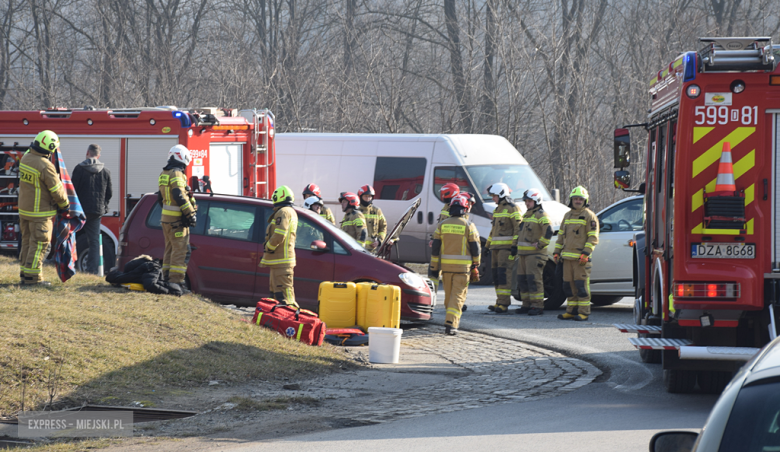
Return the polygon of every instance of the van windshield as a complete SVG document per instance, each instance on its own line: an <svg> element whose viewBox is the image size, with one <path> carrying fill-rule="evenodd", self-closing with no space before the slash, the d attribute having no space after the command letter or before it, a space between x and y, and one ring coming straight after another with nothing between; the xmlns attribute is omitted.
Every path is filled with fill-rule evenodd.
<svg viewBox="0 0 780 452"><path fill-rule="evenodd" d="M492 202L492 196L488 193L488 189L492 184L502 182L508 185L512 192L512 197L516 200L521 199L525 191L530 188L536 188L542 191L544 200L552 200L552 198L544 185L529 165L481 165L467 166L466 169L480 194L484 202Z"/></svg>

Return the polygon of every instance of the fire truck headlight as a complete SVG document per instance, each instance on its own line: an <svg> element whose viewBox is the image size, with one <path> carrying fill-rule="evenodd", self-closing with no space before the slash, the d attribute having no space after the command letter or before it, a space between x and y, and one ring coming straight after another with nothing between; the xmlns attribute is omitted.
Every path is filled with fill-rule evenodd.
<svg viewBox="0 0 780 452"><path fill-rule="evenodd" d="M738 94L744 91L745 89L745 84L743 81L739 80L735 80L731 85L731 91L736 94Z"/></svg>
<svg viewBox="0 0 780 452"><path fill-rule="evenodd" d="M692 99L698 98L701 93L701 90L699 86L694 84L687 86L686 92L687 96Z"/></svg>

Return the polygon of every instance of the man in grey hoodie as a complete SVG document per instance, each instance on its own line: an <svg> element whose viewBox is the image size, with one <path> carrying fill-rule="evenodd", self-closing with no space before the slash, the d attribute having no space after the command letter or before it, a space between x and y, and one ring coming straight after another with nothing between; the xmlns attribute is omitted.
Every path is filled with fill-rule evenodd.
<svg viewBox="0 0 780 452"><path fill-rule="evenodd" d="M85 271L89 273L98 273L100 254L99 244L101 217L108 212L108 207L112 194L111 176L109 171L99 159L101 151L100 145L90 144L87 151L86 159L74 168L72 175L72 181L86 216L86 221L81 239L87 239L89 246L89 251ZM106 262L103 267L110 268L114 262Z"/></svg>

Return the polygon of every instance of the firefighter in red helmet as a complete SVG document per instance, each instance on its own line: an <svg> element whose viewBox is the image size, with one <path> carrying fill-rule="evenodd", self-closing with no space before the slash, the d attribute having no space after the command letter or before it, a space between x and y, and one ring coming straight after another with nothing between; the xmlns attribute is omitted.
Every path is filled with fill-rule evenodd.
<svg viewBox="0 0 780 452"><path fill-rule="evenodd" d="M460 187L456 184L451 182L443 185L440 189L440 196L441 200L444 204L441 211L439 217L438 215L437 223L439 223L445 219L450 217L450 212L449 214L451 200L460 194Z"/></svg>
<svg viewBox="0 0 780 452"><path fill-rule="evenodd" d="M359 189L358 194L360 205L359 209L365 218L369 239L367 249L372 250L378 247L385 239L387 232L387 223L381 209L372 204L375 194L374 188L369 185L364 185Z"/></svg>
<svg viewBox="0 0 780 452"><path fill-rule="evenodd" d="M303 197L304 201L310 197L314 196L322 200L321 192L319 186L315 184L308 184L303 191ZM323 202L319 211L319 215L330 222L335 225L335 219L330 209L324 205L324 202Z"/></svg>
<svg viewBox="0 0 780 452"><path fill-rule="evenodd" d="M343 192L339 199L342 205L342 209L345 214L341 224L341 229L357 241L362 247L367 248L369 238L365 218L358 208L359 204L358 196L350 192Z"/></svg>

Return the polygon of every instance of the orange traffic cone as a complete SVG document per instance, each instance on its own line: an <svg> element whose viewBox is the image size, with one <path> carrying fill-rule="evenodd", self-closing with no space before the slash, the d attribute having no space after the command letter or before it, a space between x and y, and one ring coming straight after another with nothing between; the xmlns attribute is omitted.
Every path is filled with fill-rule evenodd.
<svg viewBox="0 0 780 452"><path fill-rule="evenodd" d="M733 168L730 143L724 141L722 153L719 164L718 171L714 193L726 195L733 195L736 190Z"/></svg>

